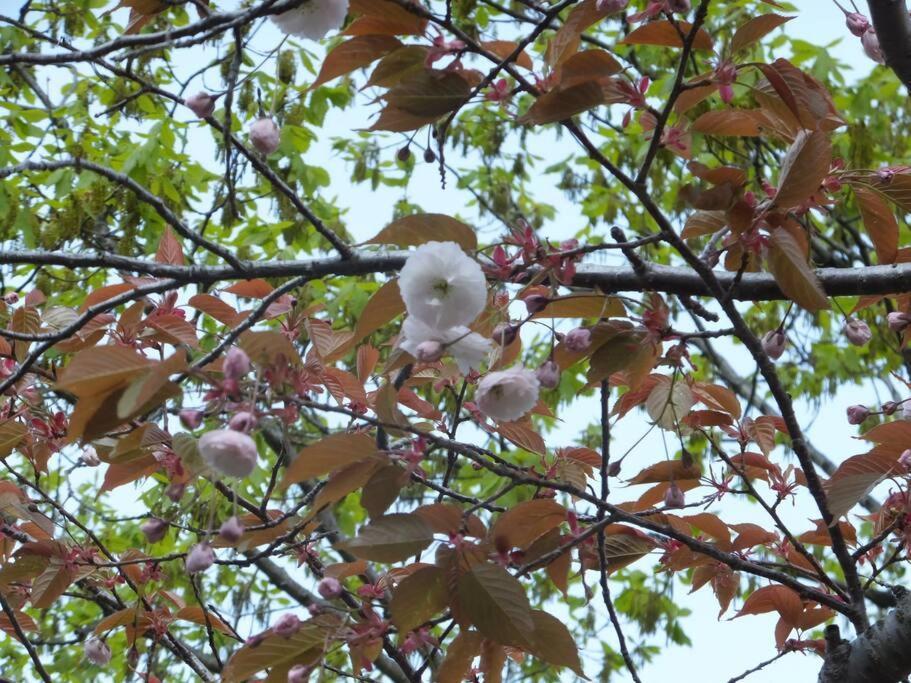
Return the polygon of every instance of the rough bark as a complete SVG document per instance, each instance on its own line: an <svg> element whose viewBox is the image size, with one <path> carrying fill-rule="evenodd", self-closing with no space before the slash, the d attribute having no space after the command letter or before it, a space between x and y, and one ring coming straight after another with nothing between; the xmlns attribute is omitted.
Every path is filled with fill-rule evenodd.
<svg viewBox="0 0 911 683"><path fill-rule="evenodd" d="M238 279L304 276L314 278L396 272L403 266L408 254L402 251L372 252L356 252L350 260L330 257L291 261L246 262L239 268L228 265L176 265L109 254L81 254L19 250L0 250L0 264L54 265L70 268L99 267L115 268L121 271L170 278L181 284L209 284ZM650 290L671 294L714 297L713 293L700 274L688 267L647 264L641 269L581 263L571 286L585 288L597 288L607 293ZM822 268L815 271L827 296L859 296L910 293L911 289L911 263L853 268ZM735 272L713 271L718 283L735 300L752 301L787 300L773 277L767 273L746 273L738 278ZM532 275L537 271L533 268L527 271Z"/></svg>
<svg viewBox="0 0 911 683"><path fill-rule="evenodd" d="M911 20L905 0L867 0L872 20L887 64L910 90L911 88Z"/></svg>
<svg viewBox="0 0 911 683"><path fill-rule="evenodd" d="M911 674L911 593L901 589L896 608L852 641L841 640L836 626L829 626L826 635L828 652L817 683L898 683Z"/></svg>

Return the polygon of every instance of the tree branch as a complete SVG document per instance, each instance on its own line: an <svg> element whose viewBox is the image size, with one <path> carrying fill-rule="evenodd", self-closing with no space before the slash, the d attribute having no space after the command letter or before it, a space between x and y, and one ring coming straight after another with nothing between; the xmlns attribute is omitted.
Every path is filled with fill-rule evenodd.
<svg viewBox="0 0 911 683"><path fill-rule="evenodd" d="M906 86L911 90L911 20L905 0L867 0L872 20L886 63Z"/></svg>

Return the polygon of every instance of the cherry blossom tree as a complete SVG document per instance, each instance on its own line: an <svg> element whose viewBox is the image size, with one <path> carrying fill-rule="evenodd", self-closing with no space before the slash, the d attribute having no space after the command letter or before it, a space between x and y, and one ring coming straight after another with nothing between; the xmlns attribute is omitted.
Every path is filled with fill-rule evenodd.
<svg viewBox="0 0 911 683"><path fill-rule="evenodd" d="M742 643L738 680L801 657L817 658L820 682L898 682L911 674L911 598L903 585L911 542L911 260L905 218L911 207L906 85L911 88L911 18L904 0L869 0L868 7L822 3L813 11L844 14L844 38L871 69L851 82L826 47L795 39L788 30L795 8L770 0L119 0L19 0L0 9L0 295L0 673L11 680L308 681L644 680L661 647L693 647L700 668L713 656L689 624L685 591L714 594L721 618L775 616L764 643ZM815 446L807 433L819 405L859 389L882 400L853 402L841 419L859 440L838 454Z"/></svg>

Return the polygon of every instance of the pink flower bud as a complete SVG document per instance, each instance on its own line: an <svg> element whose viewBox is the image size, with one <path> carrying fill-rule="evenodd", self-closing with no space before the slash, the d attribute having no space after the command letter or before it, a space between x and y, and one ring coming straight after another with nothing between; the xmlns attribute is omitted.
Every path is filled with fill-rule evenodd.
<svg viewBox="0 0 911 683"><path fill-rule="evenodd" d="M907 470L911 470L911 449L906 449L908 450L903 451L898 460L899 464Z"/></svg>
<svg viewBox="0 0 911 683"><path fill-rule="evenodd" d="M247 434L229 429L209 431L201 437L198 443L198 450L204 462L217 472L227 476L243 478L250 475L256 466L258 457L257 447L252 438Z"/></svg>
<svg viewBox="0 0 911 683"><path fill-rule="evenodd" d="M621 11L627 7L629 3L629 0L596 0L595 8L597 12L607 14L615 13Z"/></svg>
<svg viewBox="0 0 911 683"><path fill-rule="evenodd" d="M251 364L248 356L240 347L231 347L225 355L222 368L225 379L230 380L238 380L244 377L250 370Z"/></svg>
<svg viewBox="0 0 911 683"><path fill-rule="evenodd" d="M236 516L232 516L221 524L219 531L219 537L224 540L230 543L236 543L243 535L245 530L244 526Z"/></svg>
<svg viewBox="0 0 911 683"><path fill-rule="evenodd" d="M257 419L253 414L247 411L241 411L233 416L229 422L229 428L232 430L244 433L248 433L257 425Z"/></svg>
<svg viewBox="0 0 911 683"><path fill-rule="evenodd" d="M691 5L690 0L667 0L667 4L669 12L687 12L691 9Z"/></svg>
<svg viewBox="0 0 911 683"><path fill-rule="evenodd" d="M445 347L438 341L429 340L420 343L416 348L415 353L416 357L419 361L428 363L438 361L444 355Z"/></svg>
<svg viewBox="0 0 911 683"><path fill-rule="evenodd" d="M518 333L518 327L508 323L498 323L493 330L491 336L492 340L498 345L503 346L508 346L513 343Z"/></svg>
<svg viewBox="0 0 911 683"><path fill-rule="evenodd" d="M672 481L665 494L664 499L665 506L669 508L683 508L685 505L685 496L683 491Z"/></svg>
<svg viewBox="0 0 911 683"><path fill-rule="evenodd" d="M911 421L911 401L906 401L901 403L901 419L907 420Z"/></svg>
<svg viewBox="0 0 911 683"><path fill-rule="evenodd" d="M288 683L306 683L309 681L310 675L313 669L312 666L308 666L300 664L297 664L288 671L287 679Z"/></svg>
<svg viewBox="0 0 911 683"><path fill-rule="evenodd" d="M911 324L911 316L905 313L899 312L890 312L887 317L888 325L891 331L898 333L903 332L908 325Z"/></svg>
<svg viewBox="0 0 911 683"><path fill-rule="evenodd" d="M856 346L864 346L872 339L872 333L869 327L864 321L856 319L849 319L844 326L844 333L850 343Z"/></svg>
<svg viewBox="0 0 911 683"><path fill-rule="evenodd" d="M775 330L766 333L762 338L761 342L764 351L771 359L776 360L783 355L787 342L786 337L782 331Z"/></svg>
<svg viewBox="0 0 911 683"><path fill-rule="evenodd" d="M878 37L874 29L870 27L861 35L861 41L864 52L870 59L879 64L885 64L885 57L882 51Z"/></svg>
<svg viewBox="0 0 911 683"><path fill-rule="evenodd" d="M165 489L165 495L173 502L179 502L186 490L186 483L172 483Z"/></svg>
<svg viewBox="0 0 911 683"><path fill-rule="evenodd" d="M100 465L101 461L95 448L90 445L84 449L80 457L81 462L88 467L96 467Z"/></svg>
<svg viewBox="0 0 911 683"><path fill-rule="evenodd" d="M319 593L323 598L328 600L337 598L342 594L343 588L340 582L336 578L330 577L326 577L319 582L317 589Z"/></svg>
<svg viewBox="0 0 911 683"><path fill-rule="evenodd" d="M260 118L251 125L249 131L249 137L252 144L257 151L264 155L270 155L278 149L280 142L280 129L273 119L269 118Z"/></svg>
<svg viewBox="0 0 911 683"><path fill-rule="evenodd" d="M536 371L536 375L541 385L546 388L552 389L558 386L560 381L560 370L558 365L552 361L548 360L543 363Z"/></svg>
<svg viewBox="0 0 911 683"><path fill-rule="evenodd" d="M110 647L103 641L94 637L84 643L84 653L87 660L93 664L100 666L105 666L110 662L112 655Z"/></svg>
<svg viewBox="0 0 911 683"><path fill-rule="evenodd" d="M853 405L848 407L846 412L849 424L854 425L858 425L865 421L870 415L868 408L862 405Z"/></svg>
<svg viewBox="0 0 911 683"><path fill-rule="evenodd" d="M850 13L846 12L845 15L847 28L854 36L861 37L870 27L870 21L862 14L854 12Z"/></svg>
<svg viewBox="0 0 911 683"><path fill-rule="evenodd" d="M157 518L150 518L141 525L140 529L150 543L156 543L164 538L168 529L168 525L164 520Z"/></svg>
<svg viewBox="0 0 911 683"><path fill-rule="evenodd" d="M180 421L184 428L191 430L197 429L202 423L204 416L203 411L191 409L182 409L178 414Z"/></svg>
<svg viewBox="0 0 911 683"><path fill-rule="evenodd" d="M213 565L215 560L214 551L208 543L200 543L193 546L190 550L186 558L186 569L189 574L193 574L204 571Z"/></svg>
<svg viewBox="0 0 911 683"><path fill-rule="evenodd" d="M297 633L300 629L302 625L300 620L295 614L284 614L273 624L272 629L274 634L285 638L289 638Z"/></svg>
<svg viewBox="0 0 911 683"><path fill-rule="evenodd" d="M543 310L544 310L550 301L549 297L535 294L536 295L531 295L524 299L524 303L529 314L534 314Z"/></svg>
<svg viewBox="0 0 911 683"><path fill-rule="evenodd" d="M9 292L3 296L3 301L9 305L15 305L19 300L19 294L16 292Z"/></svg>
<svg viewBox="0 0 911 683"><path fill-rule="evenodd" d="M882 412L884 415L891 416L898 410L899 404L893 401L887 401L882 406Z"/></svg>
<svg viewBox="0 0 911 683"><path fill-rule="evenodd" d="M184 104L199 118L203 119L212 115L214 111L217 98L205 92L201 91L185 99Z"/></svg>
<svg viewBox="0 0 911 683"><path fill-rule="evenodd" d="M590 347L592 339L591 331L587 328L581 327L570 330L564 337L563 342L568 349L573 352L580 353L585 351Z"/></svg>

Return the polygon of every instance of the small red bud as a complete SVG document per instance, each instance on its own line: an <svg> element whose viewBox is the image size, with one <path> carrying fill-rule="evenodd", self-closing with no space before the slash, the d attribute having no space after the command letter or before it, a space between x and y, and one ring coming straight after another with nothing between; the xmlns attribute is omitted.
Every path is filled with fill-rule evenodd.
<svg viewBox="0 0 911 683"><path fill-rule="evenodd" d="M848 407L846 412L849 424L854 425L859 425L865 421L869 417L870 413L869 409L862 405L853 405Z"/></svg>
<svg viewBox="0 0 911 683"><path fill-rule="evenodd" d="M685 505L685 496L683 491L673 482L672 482L666 492L664 498L665 506L669 508L683 508Z"/></svg>
<svg viewBox="0 0 911 683"><path fill-rule="evenodd" d="M548 297L541 295L533 294L524 299L525 306L529 314L534 314L543 310L544 310L550 301Z"/></svg>

